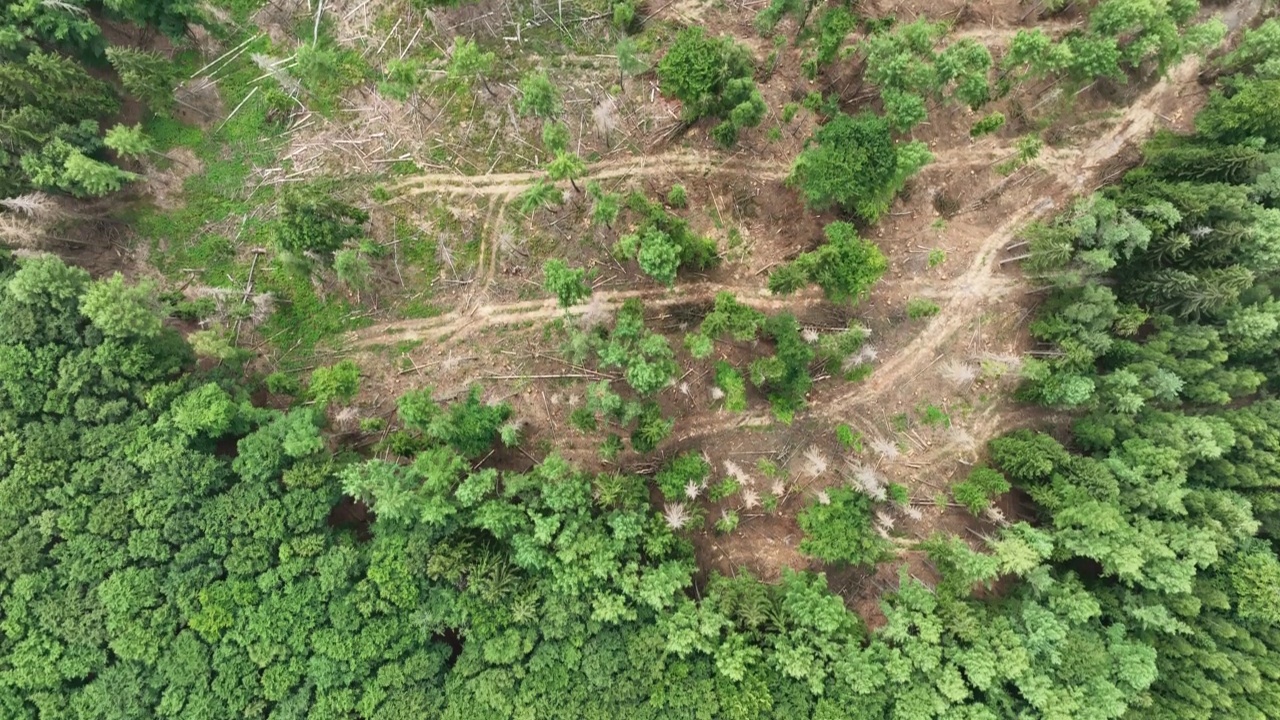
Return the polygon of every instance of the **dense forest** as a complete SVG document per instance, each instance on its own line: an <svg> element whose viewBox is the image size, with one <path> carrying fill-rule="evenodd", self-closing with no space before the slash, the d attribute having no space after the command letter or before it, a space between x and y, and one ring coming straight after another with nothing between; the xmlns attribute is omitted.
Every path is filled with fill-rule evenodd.
<svg viewBox="0 0 1280 720"><path fill-rule="evenodd" d="M1213 62L1211 95L1189 135L1162 131L1144 143L1137 166L1021 234L1023 272L1041 295L1030 328L1037 352L1023 364L1018 400L1071 418L1069 426L1014 430L990 440L954 497L977 511L1010 490L1026 500L1026 515L977 538L939 533L914 547L937 569L937 578L916 578L905 563L872 628L816 572L786 571L778 582L700 571L686 528L705 521L695 499L729 482L693 451L668 457L651 473L581 471L552 450L523 473L485 463L495 449L520 446L523 427L511 404L485 401L481 387L443 401L427 386L402 394L378 443L351 444L327 410L358 392L359 372L349 361L313 369L306 384L261 377L242 355L199 359L184 331L182 303L147 281L99 278L50 254L0 252L0 716L16 720L181 718L185 720L608 718L998 720L1010 718L1280 719L1280 361L1280 21L1266 20ZM22 2L0 11L0 198L38 190L78 197L106 195L133 177L113 161L147 151L150 140L125 125L102 131L125 95L166 113L174 78L157 55L106 46L97 23L59 3ZM992 58L961 42L935 54L936 28L907 24L868 45L868 79L883 91L884 115L832 113L792 168L798 202L873 223L929 154L903 133L925 120L926 95L982 105ZM1057 44L1027 32L1004 70L1090 79L1145 64L1160 67L1223 36L1218 24L1190 26L1196 3L1100 3L1088 29ZM566 331L572 361L619 371L627 403L601 382L574 423L637 422L631 448L644 454L670 433L650 397L679 371L669 341L647 329L639 300L626 300L608 330ZM791 315L767 316L723 293L684 340L694 358L709 357L717 338L761 339L774 350L746 370L780 416L803 407L814 362L840 366L865 337L845 330L826 346L806 339ZM681 31L655 73L692 119L714 117L711 138L726 147L761 122L763 107L744 49L696 29ZM840 486L801 512L802 553L838 568L894 561L895 545L872 528L873 501L903 502L900 487L872 493ZM864 296L885 271L885 257L847 221L827 223L824 244L777 266L766 281L778 297L815 285L840 303ZM711 267L716 247L642 195L624 199L637 224L614 251L666 286L680 267ZM281 200L280 246L312 254L339 251L367 218L353 207L296 193ZM190 3L113 1L93 12L179 37L196 15ZM584 271L550 259L543 287L565 308L590 297ZM928 60L911 73L891 73L887 59L899 45ZM709 58L716 93L705 92L680 70ZM583 174L558 140L556 179L572 183ZM762 21L811 9L775 2ZM745 395L743 374L721 362L722 373ZM600 226L618 219L622 197L614 196ZM1137 24L1144 28L1121 46L1112 35ZM835 58L831 46L813 60L813 73Z"/></svg>

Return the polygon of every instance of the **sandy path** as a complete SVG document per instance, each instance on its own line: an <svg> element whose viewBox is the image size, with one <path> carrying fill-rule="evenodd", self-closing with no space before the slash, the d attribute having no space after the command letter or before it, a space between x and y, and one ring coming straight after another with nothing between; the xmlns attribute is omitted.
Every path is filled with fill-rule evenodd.
<svg viewBox="0 0 1280 720"><path fill-rule="evenodd" d="M680 175L723 173L738 173L758 179L782 180L790 173L790 164L714 153L676 149L652 155L614 159L589 165L585 176L579 182L669 174ZM406 178L389 188L398 195L393 201L423 194L436 194L482 196L505 196L519 194L547 176L544 170L471 176L452 173L427 173ZM565 188L571 187L567 180L560 184Z"/></svg>

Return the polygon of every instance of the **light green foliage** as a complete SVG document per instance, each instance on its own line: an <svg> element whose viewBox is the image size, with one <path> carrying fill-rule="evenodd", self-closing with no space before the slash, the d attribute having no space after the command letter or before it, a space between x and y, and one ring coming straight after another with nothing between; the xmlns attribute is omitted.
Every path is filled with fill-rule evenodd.
<svg viewBox="0 0 1280 720"><path fill-rule="evenodd" d="M1002 113L995 111L984 116L972 125L969 132L970 136L976 138L996 132L1005 125L1006 119Z"/></svg>
<svg viewBox="0 0 1280 720"><path fill-rule="evenodd" d="M579 303L591 295L591 289L586 280L587 270L582 268L572 268L561 259L548 259L543 266L543 284L545 289L556 296L561 307L566 308Z"/></svg>
<svg viewBox="0 0 1280 720"><path fill-rule="evenodd" d="M625 32L632 28L635 23L638 0L610 0L610 4L612 11L612 21L615 28Z"/></svg>
<svg viewBox="0 0 1280 720"><path fill-rule="evenodd" d="M860 454L863 450L863 439L861 433L853 430L848 424L842 423L835 427L835 433L838 441L844 449Z"/></svg>
<svg viewBox="0 0 1280 720"><path fill-rule="evenodd" d="M81 312L105 335L117 338L153 338L160 332L162 325L159 306L156 302L154 285L146 281L133 286L127 285L122 275L117 272L107 279L94 282L88 286L80 301Z"/></svg>
<svg viewBox="0 0 1280 720"><path fill-rule="evenodd" d="M799 289L802 282L820 285L829 300L836 302L855 302L865 296L871 287L887 269L887 262L877 246L858 237L856 229L851 223L835 222L827 225L824 230L827 242L814 251L803 253L792 262L774 271L769 278L769 289L776 294L788 294Z"/></svg>
<svg viewBox="0 0 1280 720"><path fill-rule="evenodd" d="M553 158L546 167L548 178L553 181L569 180L575 191L581 192L576 184L576 179L586 174L586 165L578 155L561 150L556 152Z"/></svg>
<svg viewBox="0 0 1280 720"><path fill-rule="evenodd" d="M21 260L19 267L9 278L5 287L8 295L18 302L27 305L41 305L51 309L65 307L79 299L90 280L89 273L78 267L67 265L55 255L39 255Z"/></svg>
<svg viewBox="0 0 1280 720"><path fill-rule="evenodd" d="M946 33L945 25L921 19L914 22L871 34L865 42L863 50L866 58L866 79L880 89L888 123L897 131L906 131L926 120L925 98L941 98L946 92L975 111L989 100L990 93L987 76L993 61L987 48L971 39L960 39L937 52L937 43Z"/></svg>
<svg viewBox="0 0 1280 720"><path fill-rule="evenodd" d="M619 69L619 84L621 85L625 77L638 75L648 69L649 65L641 55L639 47L635 40L629 37L621 37L614 47Z"/></svg>
<svg viewBox="0 0 1280 720"><path fill-rule="evenodd" d="M732 292L718 292L712 309L704 318L697 332L686 337L686 343L694 357L701 359L708 357L711 353L713 346L712 342L727 336L738 342L747 342L755 339L766 318L764 314L738 301Z"/></svg>
<svg viewBox="0 0 1280 720"><path fill-rule="evenodd" d="M715 385L724 395L723 400L725 409L731 412L741 412L746 410L746 385L742 374L722 359L715 364Z"/></svg>
<svg viewBox="0 0 1280 720"><path fill-rule="evenodd" d="M1224 70L1233 73L1243 72L1264 79L1280 79L1280 19L1269 18L1256 28L1245 30L1238 45L1230 52L1221 57L1216 64Z"/></svg>
<svg viewBox="0 0 1280 720"><path fill-rule="evenodd" d="M995 165L995 171L1002 175L1007 175L1025 166L1039 156L1043 143L1038 136L1032 135L1020 137L1015 143L1015 152L1012 157Z"/></svg>
<svg viewBox="0 0 1280 720"><path fill-rule="evenodd" d="M359 290L366 288L372 273L372 269L367 257L357 249L347 248L338 251L334 254L333 267L338 280L349 287Z"/></svg>
<svg viewBox="0 0 1280 720"><path fill-rule="evenodd" d="M519 212L526 216L531 215L539 209L553 205L563 203L563 192L552 183L545 179L539 178L523 192L518 195L514 201Z"/></svg>
<svg viewBox="0 0 1280 720"><path fill-rule="evenodd" d="M920 143L895 144L888 125L882 118L864 113L852 117L839 112L817 131L794 162L788 183L798 188L810 210L823 210L836 205L872 221L885 212L908 178L933 158Z"/></svg>
<svg viewBox="0 0 1280 720"><path fill-rule="evenodd" d="M946 261L946 251L936 248L929 251L927 262L927 266L932 269L941 265Z"/></svg>
<svg viewBox="0 0 1280 720"><path fill-rule="evenodd" d="M825 562L854 565L871 564L883 559L888 551L888 544L872 528L872 503L867 496L846 487L837 487L828 491L829 503L812 502L796 518L804 534L799 547L802 552Z"/></svg>
<svg viewBox="0 0 1280 720"><path fill-rule="evenodd" d="M728 534L737 529L740 519L738 512L731 510L726 510L716 520L714 525L716 532L723 534Z"/></svg>
<svg viewBox="0 0 1280 720"><path fill-rule="evenodd" d="M567 149L570 139L569 131L567 127L563 122L552 120L548 120L544 122L542 132L542 141L545 148L549 151L557 154L563 152Z"/></svg>
<svg viewBox="0 0 1280 720"><path fill-rule="evenodd" d="M553 84L544 71L532 71L522 77L519 83L520 96L517 101L516 108L520 115L525 116L531 115L543 118L553 118L559 115L562 109L562 102L559 91Z"/></svg>
<svg viewBox="0 0 1280 720"><path fill-rule="evenodd" d="M677 184L672 186L667 196L667 204L674 208L686 208L688 203L686 188L681 184Z"/></svg>
<svg viewBox="0 0 1280 720"><path fill-rule="evenodd" d="M281 250L297 255L309 252L325 255L332 254L348 241L360 237L363 233L363 226L368 220L368 213L338 200L319 188L286 191L279 203L279 216L274 227L274 240Z"/></svg>
<svg viewBox="0 0 1280 720"><path fill-rule="evenodd" d="M622 259L635 259L646 274L667 285L673 285L680 266L691 266L696 269L705 269L719 261L714 241L694 234L685 220L667 213L660 203L650 201L638 194L632 194L628 199L628 207L639 214L641 219L636 231L622 236L614 247L614 254Z"/></svg>
<svg viewBox="0 0 1280 720"><path fill-rule="evenodd" d="M802 69L810 80L815 79L819 71L835 61L846 37L857 27L858 18L846 8L838 5L834 5L824 8L817 18L816 38L813 54L802 63Z"/></svg>
<svg viewBox="0 0 1280 720"><path fill-rule="evenodd" d="M412 59L393 59L387 62L385 73L385 79L378 83L378 89L381 94L405 102L417 91L424 77L424 71L419 61Z"/></svg>
<svg viewBox="0 0 1280 720"><path fill-rule="evenodd" d="M493 94L487 83L487 75L492 72L496 64L496 53L482 51L473 39L465 38L461 35L456 35L445 71L447 79L456 86L472 88L476 80L480 81L487 93ZM523 98L517 106L522 114L528 114ZM521 88L524 93L524 84L522 80ZM548 116L555 113L547 112ZM547 110L554 108L554 104Z"/></svg>
<svg viewBox="0 0 1280 720"><path fill-rule="evenodd" d="M673 242L668 234L653 226L644 229L637 233L631 233L620 237L615 248L615 253L622 258L635 258L643 271L656 280L669 286L674 284L680 263L680 248Z"/></svg>
<svg viewBox="0 0 1280 720"><path fill-rule="evenodd" d="M589 181L585 190L592 200L591 213L591 220L593 224L598 225L612 226L621 212L622 197L618 194L604 191L601 185L595 181Z"/></svg>
<svg viewBox="0 0 1280 720"><path fill-rule="evenodd" d="M768 36L772 34L777 25L786 14L793 14L799 17L799 23L803 28L804 20L813 4L804 3L799 0L771 0L770 4L756 15L753 22L757 30L761 35Z"/></svg>
<svg viewBox="0 0 1280 720"><path fill-rule="evenodd" d="M122 156L134 158L142 157L153 150L153 143L143 132L141 125L128 126L117 124L107 131L103 139L104 145Z"/></svg>
<svg viewBox="0 0 1280 720"><path fill-rule="evenodd" d="M668 500L677 501L688 499L687 489L692 486L699 494L705 489L711 466L697 453L681 453L656 474L655 481L663 496Z"/></svg>
<svg viewBox="0 0 1280 720"><path fill-rule="evenodd" d="M926 299L920 298L911 298L908 302L906 308L907 317L914 320L930 317L936 315L940 312L940 307L935 303Z"/></svg>
<svg viewBox="0 0 1280 720"><path fill-rule="evenodd" d="M584 363L589 355L596 354L601 368L622 368L624 380L639 394L648 395L671 383L678 370L673 352L665 337L648 331L644 324L643 307L639 300L632 298L624 302L617 315L613 330L605 336L596 333L571 335L570 345L580 345L580 352L570 353L572 361ZM636 417L637 412L623 413L620 399L615 402L594 408L592 412L605 411L619 421L628 422ZM588 408L593 403L589 393Z"/></svg>
<svg viewBox="0 0 1280 720"><path fill-rule="evenodd" d="M752 61L748 50L731 39L707 37L703 28L694 26L682 29L658 65L657 72L662 92L682 101L685 121L692 122L704 117L717 117L723 120L711 133L722 145L729 146L735 142L741 129L758 125L767 109L752 79Z"/></svg>
<svg viewBox="0 0 1280 720"><path fill-rule="evenodd" d="M352 360L344 360L332 366L316 368L312 373L307 389L309 397L322 407L336 401L349 404L359 390L360 369Z"/></svg>
<svg viewBox="0 0 1280 720"><path fill-rule="evenodd" d="M1010 485L1003 475L993 469L980 466L972 470L964 480L952 486L952 492L957 502L968 508L971 513L978 515L983 511L990 507L993 497L1009 491Z"/></svg>

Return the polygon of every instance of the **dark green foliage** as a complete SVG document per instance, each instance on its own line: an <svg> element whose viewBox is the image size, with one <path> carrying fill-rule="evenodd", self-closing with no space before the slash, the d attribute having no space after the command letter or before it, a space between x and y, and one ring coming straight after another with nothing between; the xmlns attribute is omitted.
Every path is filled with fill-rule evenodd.
<svg viewBox="0 0 1280 720"><path fill-rule="evenodd" d="M776 411L788 415L803 406L805 396L812 384L808 368L814 357L814 351L802 338L799 326L794 317L788 314L779 314L768 319L762 327L762 336L773 341L775 348L775 355L753 361L750 368L750 376L753 384L765 390Z"/></svg>
<svg viewBox="0 0 1280 720"><path fill-rule="evenodd" d="M151 112L167 117L174 105L173 89L178 80L173 61L155 53L124 47L108 47L105 55L118 75L121 83L127 93L144 103Z"/></svg>
<svg viewBox="0 0 1280 720"><path fill-rule="evenodd" d="M1280 79L1234 78L1220 90L1215 91L1206 107L1197 117L1197 128L1205 136L1222 143L1241 143L1256 137L1271 143L1280 142L1280 110L1276 107L1280 98Z"/></svg>
<svg viewBox="0 0 1280 720"><path fill-rule="evenodd" d="M467 458L481 457L492 448L504 423L510 418L512 411L508 404L486 404L481 399L481 389L478 385L471 387L464 400L452 404L446 409L436 405L431 388L414 391L401 396L397 402L399 418L407 428L419 432L430 441L447 445L460 455Z"/></svg>
<svg viewBox="0 0 1280 720"><path fill-rule="evenodd" d="M828 491L828 503L815 502L807 506L796 518L805 535L799 546L801 551L825 562L855 565L872 564L884 558L888 550L888 543L877 534L872 525L872 501L865 495L843 486Z"/></svg>
<svg viewBox="0 0 1280 720"><path fill-rule="evenodd" d="M876 244L859 238L855 227L851 223L835 222L827 225L824 229L827 242L814 251L803 253L790 263L781 267L769 275L769 289L776 294L789 294L798 290L797 284L802 277L806 284L813 283L820 286L829 300L836 302L855 302L863 298L887 268L887 262Z"/></svg>
<svg viewBox="0 0 1280 720"><path fill-rule="evenodd" d="M798 188L810 210L822 210L835 206L873 221L885 211L908 178L932 158L921 143L895 144L885 119L865 113L854 116L838 113L817 131L795 161L788 183Z"/></svg>
<svg viewBox="0 0 1280 720"><path fill-rule="evenodd" d="M115 338L104 335L78 309L89 277L48 258L0 266L0 505L3 702L12 717L202 717L474 718L534 714L559 717L815 718L945 716L1118 718L1127 711L1159 717L1229 717L1242 708L1272 715L1278 565L1270 547L1251 537L1249 505L1232 499L1240 487L1264 504L1279 422L1273 407L1241 408L1225 420L1168 414L1147 427L1116 423L1104 459L1074 456L1046 436L1020 432L991 443L991 459L1040 504L1052 533L1019 524L993 531L985 549L938 539L922 546L943 578L933 591L905 575L883 601L884 626L869 633L819 575L786 571L778 584L712 575L693 593L693 551L653 512L644 480L623 474L584 475L553 455L525 473L476 468L511 411L482 403L478 390L444 408L422 390L399 400L402 460L332 456L311 408L284 413L253 407L242 392L207 378L181 375L192 355L171 331ZM890 547L871 529L871 500L841 486L802 512L803 551L837 564L874 562ZM663 469L657 484L674 501L705 492L714 502L732 501L733 485L710 484L706 461L686 452ZM636 408L635 446L656 443L671 430L655 403ZM1003 574L1028 577L990 602L968 598L968 588ZM784 358L794 354L795 321L772 319L762 328ZM353 526L334 506L345 492L369 507L368 525ZM1099 563L1087 584L1055 563L1082 558ZM620 318L614 332L632 340L644 332L635 308ZM624 417L623 401L594 392L588 402ZM749 519L727 511L716 519L717 532L730 532Z"/></svg>
<svg viewBox="0 0 1280 720"><path fill-rule="evenodd" d="M758 125L767 109L752 77L752 61L748 50L727 37L709 38L700 26L682 29L656 69L662 92L682 101L685 121L692 122L704 117L719 117L723 122L712 131L715 138L724 145L733 145L741 129Z"/></svg>
<svg viewBox="0 0 1280 720"><path fill-rule="evenodd" d="M325 256L330 255L342 247L347 241L360 237L363 233L363 226L369 219L368 214L335 198L319 188L286 191L279 203L279 216L274 229L274 239L279 249L298 255L309 252Z"/></svg>

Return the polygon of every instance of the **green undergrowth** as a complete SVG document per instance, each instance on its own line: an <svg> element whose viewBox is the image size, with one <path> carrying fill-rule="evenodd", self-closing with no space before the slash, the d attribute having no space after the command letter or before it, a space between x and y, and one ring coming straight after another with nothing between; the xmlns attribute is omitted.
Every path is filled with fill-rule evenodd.
<svg viewBox="0 0 1280 720"><path fill-rule="evenodd" d="M150 262L173 283L215 287L246 287L256 248L271 249L270 225L279 188L261 182L256 169L282 167L270 177L287 176L290 166L279 161L287 119L298 106L271 82L258 80L263 73L249 56L256 53L285 58L290 50L273 47L265 36L252 42L238 58L216 64L203 74L215 77L227 118L204 129L169 118L151 117L144 125L162 153L185 149L195 156L198 166L178 160L168 160L169 171L185 176L175 207L142 207L134 217L139 242L148 246ZM353 309L343 297L320 295L307 275L283 266L270 254L260 257L253 276L254 293L271 292L275 298L275 312L258 330L288 365L303 366L316 347L333 337L360 324L352 318ZM203 67L206 60L191 52L176 58L186 77ZM323 99L330 86L322 84L320 93L304 91L303 97ZM229 39L232 48L248 37L243 37ZM344 178L344 183L355 183L358 178Z"/></svg>

